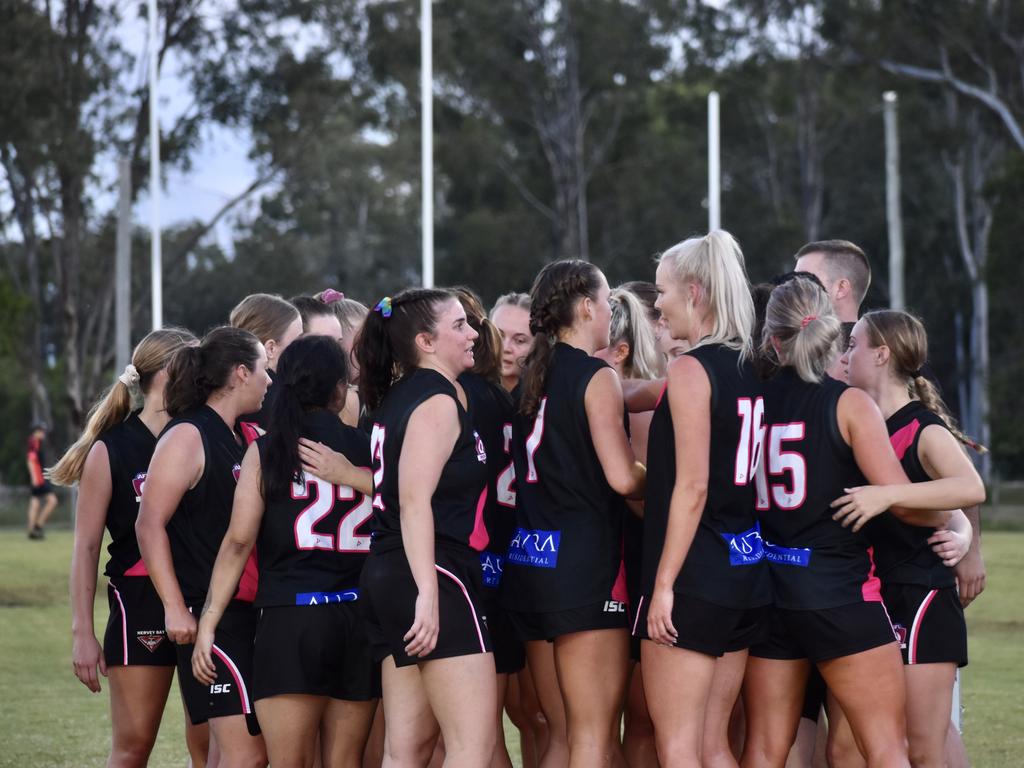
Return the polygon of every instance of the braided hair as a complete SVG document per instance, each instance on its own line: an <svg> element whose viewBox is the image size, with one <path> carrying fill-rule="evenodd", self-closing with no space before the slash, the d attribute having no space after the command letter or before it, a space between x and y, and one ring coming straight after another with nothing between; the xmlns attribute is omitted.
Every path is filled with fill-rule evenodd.
<svg viewBox="0 0 1024 768"><path fill-rule="evenodd" d="M602 272L590 262L579 260L564 260L547 264L537 276L531 289L530 330L534 335L532 346L526 358L521 383L520 412L529 419L536 415L546 380L552 354L559 332L572 326L576 319L576 307L583 298L596 298L602 282Z"/></svg>

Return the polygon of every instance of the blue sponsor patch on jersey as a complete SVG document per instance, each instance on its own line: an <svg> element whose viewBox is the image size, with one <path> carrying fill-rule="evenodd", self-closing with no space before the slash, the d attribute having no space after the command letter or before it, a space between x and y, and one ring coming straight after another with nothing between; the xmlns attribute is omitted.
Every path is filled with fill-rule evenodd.
<svg viewBox="0 0 1024 768"><path fill-rule="evenodd" d="M547 568L555 568L557 564L561 531L533 530L518 527L509 545L507 557L508 562L519 565Z"/></svg>
<svg viewBox="0 0 1024 768"><path fill-rule="evenodd" d="M496 553L482 550L479 554L482 572L483 586L491 588L496 588L500 586L503 573L504 558Z"/></svg>
<svg viewBox="0 0 1024 768"><path fill-rule="evenodd" d="M756 564L765 558L765 553L759 525L740 534L723 533L720 534L728 545L730 561L730 566L744 566Z"/></svg>
<svg viewBox="0 0 1024 768"><path fill-rule="evenodd" d="M772 563L780 565L803 567L808 567L810 561L812 550L809 548L793 548L776 545L766 541L765 540L764 545L765 559Z"/></svg>
<svg viewBox="0 0 1024 768"><path fill-rule="evenodd" d="M295 605L305 606L330 604L357 601L359 597L359 589L351 589L340 592L318 592L296 593L295 600Z"/></svg>

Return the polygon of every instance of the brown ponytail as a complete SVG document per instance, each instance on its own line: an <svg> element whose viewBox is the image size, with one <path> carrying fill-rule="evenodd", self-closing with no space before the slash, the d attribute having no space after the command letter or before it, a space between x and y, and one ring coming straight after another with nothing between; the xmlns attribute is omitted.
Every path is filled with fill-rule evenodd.
<svg viewBox="0 0 1024 768"><path fill-rule="evenodd" d="M134 396L148 394L155 373L165 368L173 355L181 349L196 342L195 337L187 330L172 327L153 331L143 338L135 348L131 360L131 365L92 407L88 415L85 429L77 441L72 445L55 465L47 470L46 476L58 485L70 486L80 480L88 454L95 442L103 433L124 420L131 412Z"/></svg>
<svg viewBox="0 0 1024 768"><path fill-rule="evenodd" d="M223 325L208 332L198 346L187 346L177 351L168 365L168 382L165 392L165 407L168 414L175 417L188 410L203 404L213 392L228 385L233 370L239 365L245 365L250 371L254 371L259 359L259 339L248 331Z"/></svg>
<svg viewBox="0 0 1024 768"><path fill-rule="evenodd" d="M495 384L500 383L502 346L500 333L490 320L477 294L467 287L459 286L450 289L460 302L467 316L467 322L479 334L474 344L474 365L471 372Z"/></svg>
<svg viewBox="0 0 1024 768"><path fill-rule="evenodd" d="M535 416L545 384L552 354L559 332L572 326L575 321L577 303L584 298L595 299L601 284L601 271L591 263L580 260L564 260L547 264L537 276L531 289L530 330L534 335L530 351L526 356L521 382L522 390L520 412L529 419Z"/></svg>
<svg viewBox="0 0 1024 768"><path fill-rule="evenodd" d="M908 313L897 310L876 310L863 315L862 321L867 332L868 342L871 347L887 346L890 352L890 366L892 373L907 380L908 394L942 419L948 429L960 442L981 454L987 453L988 449L962 432L946 406L934 384L920 373L928 358L927 334L923 324L919 319Z"/></svg>

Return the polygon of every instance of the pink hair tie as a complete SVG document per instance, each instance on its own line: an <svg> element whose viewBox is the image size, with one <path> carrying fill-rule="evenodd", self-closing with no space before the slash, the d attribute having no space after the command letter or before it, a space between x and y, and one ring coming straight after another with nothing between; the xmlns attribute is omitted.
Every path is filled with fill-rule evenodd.
<svg viewBox="0 0 1024 768"><path fill-rule="evenodd" d="M802 318L801 325L801 329L805 328L813 321L817 319L817 315L808 315Z"/></svg>
<svg viewBox="0 0 1024 768"><path fill-rule="evenodd" d="M327 304L331 304L342 300L345 298L343 293L332 288L328 288L321 292L319 298L322 303Z"/></svg>

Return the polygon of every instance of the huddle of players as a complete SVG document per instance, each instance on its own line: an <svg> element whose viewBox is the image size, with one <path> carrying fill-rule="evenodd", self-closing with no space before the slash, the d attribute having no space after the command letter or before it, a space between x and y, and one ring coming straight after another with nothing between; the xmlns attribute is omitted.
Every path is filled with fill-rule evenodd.
<svg viewBox="0 0 1024 768"><path fill-rule="evenodd" d="M527 663L550 733L538 756L541 766L606 764L620 751L619 726L634 656L653 727L656 765L736 764L726 735L742 682L746 727L742 766L782 766L795 737L810 661L821 670L869 766L908 766L905 673L887 604L909 612L906 663L966 663L963 617L947 567L970 544L970 526L956 508L979 503L985 492L918 371L927 354L921 324L901 312L871 313L855 327L844 362L859 390L824 375L840 356L843 330L820 283L798 275L770 292L760 335L739 246L721 230L674 245L659 258L655 304L665 333L691 347L655 382L619 378L659 372L648 326L611 334L635 299L611 291L600 269L580 260L551 263L536 278L530 295L529 330L533 337L513 398L498 333L471 292L412 288L378 302L355 335L313 324L335 319L331 303L298 299L301 316L267 296L249 297L232 314L233 326L248 313L255 334L237 327L215 328L200 343L176 329L151 333L53 476L59 482L82 482L73 577L76 674L97 691L96 665L111 675L115 755L122 744L148 756L175 662L187 712L193 764L256 765L360 765L381 690L388 764L425 765L442 752L445 766L510 765L499 731L506 678ZM104 522L111 532L110 617L102 655L90 622L97 550ZM364 430L338 420L351 397L350 380L357 381ZM952 683L939 680L944 736ZM142 392L143 408L128 415L131 388ZM646 468L633 447L646 442Z"/></svg>

